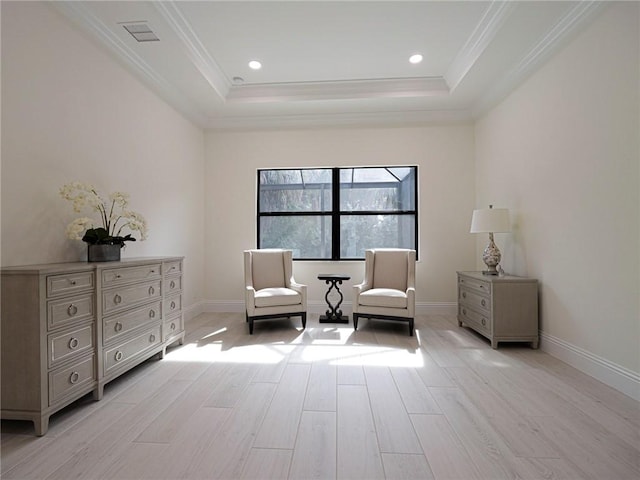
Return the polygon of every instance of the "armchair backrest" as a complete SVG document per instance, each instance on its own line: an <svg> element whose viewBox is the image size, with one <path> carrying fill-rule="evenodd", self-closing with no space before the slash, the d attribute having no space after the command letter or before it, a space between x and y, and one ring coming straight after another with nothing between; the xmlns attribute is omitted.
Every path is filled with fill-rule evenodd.
<svg viewBox="0 0 640 480"><path fill-rule="evenodd" d="M365 252L365 265L366 275L373 288L387 288L405 291L410 287L415 287L415 269L416 255L415 250L401 249L372 249Z"/></svg>
<svg viewBox="0 0 640 480"><path fill-rule="evenodd" d="M258 249L244 251L245 259L245 283L249 286L253 286L256 291L264 288L285 287L289 286L292 275L292 250L270 249Z"/></svg>

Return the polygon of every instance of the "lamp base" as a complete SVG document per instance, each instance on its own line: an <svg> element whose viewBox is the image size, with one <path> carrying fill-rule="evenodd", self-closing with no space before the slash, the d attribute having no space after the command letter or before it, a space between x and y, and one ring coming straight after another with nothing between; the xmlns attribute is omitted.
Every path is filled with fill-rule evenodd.
<svg viewBox="0 0 640 480"><path fill-rule="evenodd" d="M499 274L500 273L496 270L497 271L485 270L481 272L483 273L481 274L486 275L498 276Z"/></svg>

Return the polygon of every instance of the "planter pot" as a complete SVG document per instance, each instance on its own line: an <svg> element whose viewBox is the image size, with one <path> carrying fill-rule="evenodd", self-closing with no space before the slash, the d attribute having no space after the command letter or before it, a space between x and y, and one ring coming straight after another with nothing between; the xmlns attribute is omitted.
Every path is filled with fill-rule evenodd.
<svg viewBox="0 0 640 480"><path fill-rule="evenodd" d="M88 247L88 262L95 262L119 261L121 257L121 245L93 245L89 244Z"/></svg>

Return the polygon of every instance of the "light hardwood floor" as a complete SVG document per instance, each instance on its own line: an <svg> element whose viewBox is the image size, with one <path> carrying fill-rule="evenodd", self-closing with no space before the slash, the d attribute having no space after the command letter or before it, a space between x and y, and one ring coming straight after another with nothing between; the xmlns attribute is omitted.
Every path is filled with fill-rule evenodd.
<svg viewBox="0 0 640 480"><path fill-rule="evenodd" d="M408 337L405 324L364 321L356 334L351 325L319 324L313 313L304 332L297 319L256 323L254 335L249 337L243 314L204 314L187 323L186 345L171 349L163 361L151 360L106 386L103 401L94 402L89 395L51 418L48 435L37 438L28 422L2 421L1 470L3 479L237 479L252 478L383 479L585 479L612 480L640 478L640 404L546 354L523 345L505 345L493 351L487 341L467 329L458 327L454 317L418 316L415 337Z"/></svg>

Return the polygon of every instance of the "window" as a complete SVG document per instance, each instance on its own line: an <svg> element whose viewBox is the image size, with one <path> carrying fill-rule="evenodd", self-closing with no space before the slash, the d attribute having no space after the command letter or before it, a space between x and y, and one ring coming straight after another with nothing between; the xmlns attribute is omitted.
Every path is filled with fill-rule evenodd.
<svg viewBox="0 0 640 480"><path fill-rule="evenodd" d="M417 166L395 166L389 167L321 168L313 169L271 169L258 171L257 222L257 248L285 248L293 250L294 259L317 260L332 260L363 259L365 249L391 247L417 249Z"/></svg>

